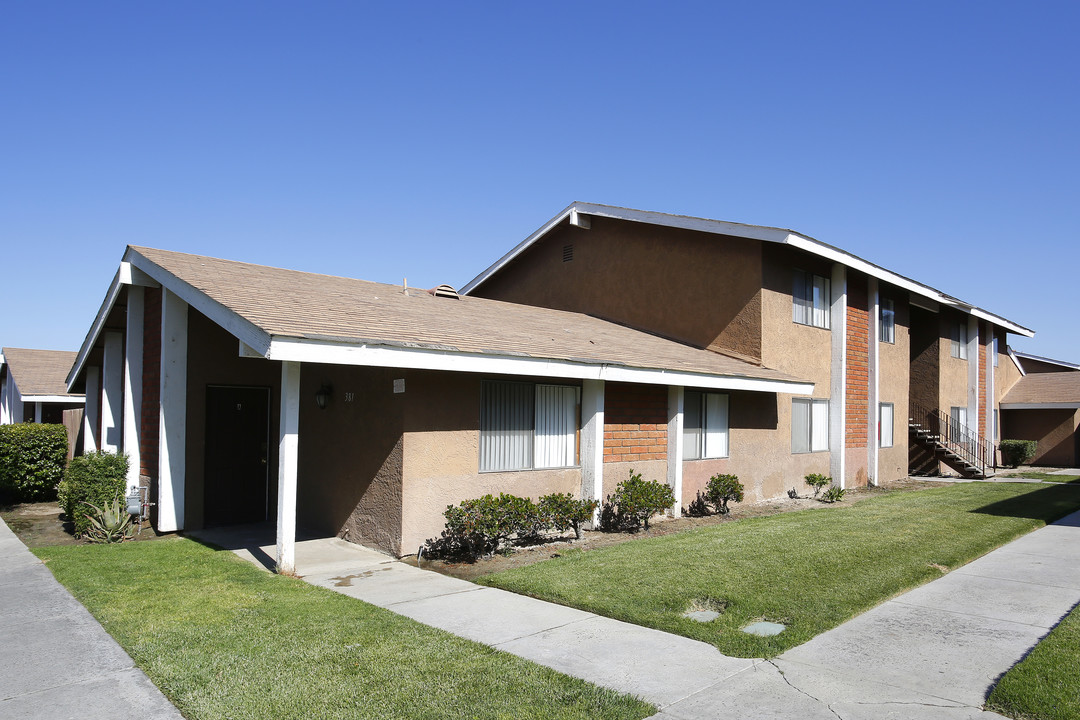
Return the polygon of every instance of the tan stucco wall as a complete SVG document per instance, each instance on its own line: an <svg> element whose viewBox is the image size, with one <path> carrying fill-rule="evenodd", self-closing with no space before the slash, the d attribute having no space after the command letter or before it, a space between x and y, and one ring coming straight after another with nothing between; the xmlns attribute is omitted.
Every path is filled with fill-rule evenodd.
<svg viewBox="0 0 1080 720"><path fill-rule="evenodd" d="M953 324L957 321L967 323L967 316L947 309L943 309L939 315L939 336L940 368L938 398L938 408L948 416L951 407L968 407L968 384L969 362L977 362L977 357L972 357L970 352L968 358L960 359L952 356L951 341ZM977 427L977 417L968 417L969 426Z"/></svg>
<svg viewBox="0 0 1080 720"><path fill-rule="evenodd" d="M761 347L761 313L760 308L761 242L606 218L592 217L589 231L563 224L502 269L474 291L475 295L533 305L583 312L692 344L760 359ZM573 245L573 261L563 262L564 247Z"/></svg>
<svg viewBox="0 0 1080 720"><path fill-rule="evenodd" d="M1038 442L1036 455L1028 462L1032 465L1075 467L1080 461L1077 455L1077 429L1080 425L1080 411L1069 409L1043 409L1039 410L1003 410L1002 424L1007 438L1011 439L1034 440Z"/></svg>
<svg viewBox="0 0 1080 720"><path fill-rule="evenodd" d="M895 314L895 340L893 344L878 342L878 403L894 403L894 423L893 448L879 448L876 482L886 483L908 476L908 438L910 363L910 311L906 293L883 284L879 289L880 297L894 300ZM877 409L874 409L873 424L878 422Z"/></svg>
<svg viewBox="0 0 1080 720"><path fill-rule="evenodd" d="M482 376L478 375L413 371L398 371L395 376L405 379L406 425L403 459L402 526L400 552L406 554L415 551L428 538L438 537L444 526L443 511L447 505L457 504L463 500L504 492L535 499L550 492L571 493L580 498L581 488L580 467L562 469L488 473L479 472L479 419Z"/></svg>

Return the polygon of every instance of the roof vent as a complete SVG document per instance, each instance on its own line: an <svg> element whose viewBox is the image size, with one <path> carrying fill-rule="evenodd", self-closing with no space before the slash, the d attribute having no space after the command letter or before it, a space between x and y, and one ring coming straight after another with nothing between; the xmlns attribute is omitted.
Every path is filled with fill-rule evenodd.
<svg viewBox="0 0 1080 720"><path fill-rule="evenodd" d="M427 292L436 297L444 297L460 299L460 296L456 289L447 284L443 284Z"/></svg>

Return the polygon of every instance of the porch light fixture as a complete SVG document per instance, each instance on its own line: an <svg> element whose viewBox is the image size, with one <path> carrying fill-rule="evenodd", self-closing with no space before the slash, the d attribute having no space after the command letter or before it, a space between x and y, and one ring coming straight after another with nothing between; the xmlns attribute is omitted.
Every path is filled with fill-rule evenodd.
<svg viewBox="0 0 1080 720"><path fill-rule="evenodd" d="M315 393L315 399L318 409L325 410L332 394L332 386L325 384Z"/></svg>

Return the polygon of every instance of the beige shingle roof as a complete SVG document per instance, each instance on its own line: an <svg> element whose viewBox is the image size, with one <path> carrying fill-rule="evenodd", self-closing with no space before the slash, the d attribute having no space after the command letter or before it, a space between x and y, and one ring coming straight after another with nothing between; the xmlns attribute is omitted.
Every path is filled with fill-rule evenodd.
<svg viewBox="0 0 1080 720"><path fill-rule="evenodd" d="M450 350L460 352L625 365L631 367L800 383L792 376L710 351L699 349L582 314L534 307L474 297L436 298L422 290L410 289L407 296L401 286L303 272L134 246L132 250L274 337Z"/></svg>
<svg viewBox="0 0 1080 720"><path fill-rule="evenodd" d="M1065 371L1048 373L1030 373L1018 381L1002 400L1002 404L1080 403L1080 372Z"/></svg>
<svg viewBox="0 0 1080 720"><path fill-rule="evenodd" d="M69 395L65 379L77 356L77 352L11 348L3 348L2 352L10 374L17 386L21 395L26 396L42 395L49 396ZM83 397L79 394L72 397Z"/></svg>

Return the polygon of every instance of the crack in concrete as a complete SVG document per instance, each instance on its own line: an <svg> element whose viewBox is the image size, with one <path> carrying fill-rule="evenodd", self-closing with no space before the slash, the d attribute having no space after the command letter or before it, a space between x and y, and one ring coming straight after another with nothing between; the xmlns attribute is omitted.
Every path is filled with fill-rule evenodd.
<svg viewBox="0 0 1080 720"><path fill-rule="evenodd" d="M774 667L787 685L793 689L827 708L839 720L843 720L842 716L829 704L793 684L786 676L785 672L772 660L767 659L764 661Z"/></svg>

